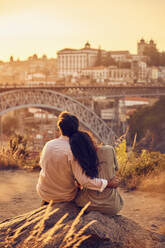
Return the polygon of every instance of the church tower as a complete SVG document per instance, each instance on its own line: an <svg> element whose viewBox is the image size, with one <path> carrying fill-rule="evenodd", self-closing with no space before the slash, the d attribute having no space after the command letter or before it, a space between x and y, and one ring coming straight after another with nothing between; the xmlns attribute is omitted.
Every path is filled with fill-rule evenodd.
<svg viewBox="0 0 165 248"><path fill-rule="evenodd" d="M84 47L86 49L90 49L91 47L90 48L90 43L88 42L87 41Z"/></svg>
<svg viewBox="0 0 165 248"><path fill-rule="evenodd" d="M141 56L143 56L144 55L144 51L147 45L147 44L143 38L140 40L141 41L137 43L137 54Z"/></svg>

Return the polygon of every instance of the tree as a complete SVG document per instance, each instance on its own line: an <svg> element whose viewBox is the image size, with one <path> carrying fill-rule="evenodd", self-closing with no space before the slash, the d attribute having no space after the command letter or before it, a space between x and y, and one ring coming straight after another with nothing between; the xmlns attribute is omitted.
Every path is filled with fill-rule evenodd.
<svg viewBox="0 0 165 248"><path fill-rule="evenodd" d="M108 52L104 55L103 55L101 50L99 47L96 61L95 66L99 66L103 65L101 66L106 66L117 65L116 61L113 59L110 52Z"/></svg>
<svg viewBox="0 0 165 248"><path fill-rule="evenodd" d="M44 53L42 57L43 60L47 60L47 57Z"/></svg>
<svg viewBox="0 0 165 248"><path fill-rule="evenodd" d="M160 97L160 99L152 106L143 107L138 109L130 118L128 122L130 127L129 132L132 143L135 135L136 133L137 135L137 142L139 142L143 139L149 135L151 138L153 144L156 148L159 143L164 140L165 136L165 117L164 113L165 105L165 97Z"/></svg>
<svg viewBox="0 0 165 248"><path fill-rule="evenodd" d="M13 116L7 116L5 117L4 118L2 122L3 132L3 133L8 136L9 136L15 132L19 127L19 122L18 118L17 118Z"/></svg>
<svg viewBox="0 0 165 248"><path fill-rule="evenodd" d="M154 47L147 46L144 51L144 55L148 56L148 65L151 66L159 66L159 57L160 55L157 49Z"/></svg>
<svg viewBox="0 0 165 248"><path fill-rule="evenodd" d="M117 64L119 68L128 69L132 68L131 67L131 63L129 62L118 62Z"/></svg>
<svg viewBox="0 0 165 248"><path fill-rule="evenodd" d="M101 66L102 64L102 52L100 48L99 47L96 60L95 65L96 66Z"/></svg>
<svg viewBox="0 0 165 248"><path fill-rule="evenodd" d="M35 54L32 56L32 60L38 60L38 58L37 54Z"/></svg>
<svg viewBox="0 0 165 248"><path fill-rule="evenodd" d="M112 57L110 52L106 52L108 53L103 57L102 61L102 65L107 66L116 65L117 63L116 62Z"/></svg>
<svg viewBox="0 0 165 248"><path fill-rule="evenodd" d="M165 52L161 52L159 55L159 65L161 66L165 66Z"/></svg>
<svg viewBox="0 0 165 248"><path fill-rule="evenodd" d="M10 62L12 63L14 61L13 56L10 56Z"/></svg>

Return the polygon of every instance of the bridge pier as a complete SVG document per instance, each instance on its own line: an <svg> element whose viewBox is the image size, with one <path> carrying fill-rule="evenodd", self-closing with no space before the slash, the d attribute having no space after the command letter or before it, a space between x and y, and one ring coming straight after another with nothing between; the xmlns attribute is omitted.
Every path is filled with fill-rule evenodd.
<svg viewBox="0 0 165 248"><path fill-rule="evenodd" d="M117 125L119 125L120 120L119 115L119 98L115 98L114 103L114 120Z"/></svg>
<svg viewBox="0 0 165 248"><path fill-rule="evenodd" d="M119 98L115 98L114 101L114 119L113 124L114 128L118 135L119 131L120 122L119 111L119 101L120 99Z"/></svg>
<svg viewBox="0 0 165 248"><path fill-rule="evenodd" d="M119 136L125 133L126 131L126 113L125 102L123 98L115 98L114 101L113 110L114 108L114 117L112 121L112 127L114 131L115 129L116 134Z"/></svg>
<svg viewBox="0 0 165 248"><path fill-rule="evenodd" d="M121 110L121 115L120 120L122 124L122 134L124 134L125 133L127 128L126 121L126 107L125 102L123 97L121 100L121 102L122 106L120 106Z"/></svg>

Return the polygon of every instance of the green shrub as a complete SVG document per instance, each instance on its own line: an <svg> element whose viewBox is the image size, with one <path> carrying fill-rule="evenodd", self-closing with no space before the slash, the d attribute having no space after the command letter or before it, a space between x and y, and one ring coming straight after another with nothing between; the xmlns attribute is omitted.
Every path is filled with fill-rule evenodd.
<svg viewBox="0 0 165 248"><path fill-rule="evenodd" d="M124 140L116 149L117 156L120 167L119 174L119 176L121 180L121 184L127 188L129 189L133 189L137 187L141 182L143 179L147 177L152 175L154 176L158 175L162 173L162 171L165 171L165 154L161 154L160 152L150 152L146 150L142 150L142 152L138 154L138 153L132 151L128 152L126 150L126 141Z"/></svg>

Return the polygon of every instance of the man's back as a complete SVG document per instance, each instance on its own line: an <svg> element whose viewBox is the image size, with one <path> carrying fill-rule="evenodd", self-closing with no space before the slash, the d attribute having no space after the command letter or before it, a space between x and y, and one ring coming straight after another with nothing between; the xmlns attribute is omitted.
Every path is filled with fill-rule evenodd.
<svg viewBox="0 0 165 248"><path fill-rule="evenodd" d="M40 161L41 169L39 180L37 186L37 190L42 199L48 201L52 200L56 202L69 201L73 200L77 192L77 188L74 182L74 177L72 172L71 165L73 158L69 143L69 139L61 135L60 138L49 141L45 146L42 152Z"/></svg>

